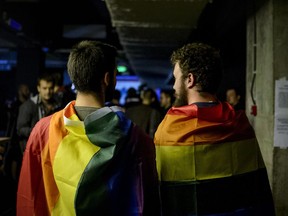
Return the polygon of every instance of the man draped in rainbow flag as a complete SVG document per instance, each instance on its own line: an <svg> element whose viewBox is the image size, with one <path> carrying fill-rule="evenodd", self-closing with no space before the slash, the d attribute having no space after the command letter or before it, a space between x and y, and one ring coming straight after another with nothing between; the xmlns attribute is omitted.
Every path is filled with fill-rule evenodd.
<svg viewBox="0 0 288 216"><path fill-rule="evenodd" d="M116 49L109 45L94 41L83 41L72 48L67 65L69 75L77 90L77 99L71 102L62 110L39 121L33 129L28 141L24 156L19 182L17 197L17 216L23 216L37 215L42 216L48 215L79 216L99 215L116 216L159 215L160 209L159 188L155 157L155 147L152 139L130 121L118 107L104 107L105 102L112 98L116 82Z"/></svg>
<svg viewBox="0 0 288 216"><path fill-rule="evenodd" d="M219 101L215 95L222 78L222 66L219 51L210 46L202 43L190 43L173 52L171 60L174 66L173 76L175 80L174 87L176 100L157 129L154 140L156 147L156 160L159 178L161 183L160 187L163 216L171 215L176 216L200 215L211 216L271 216L275 215L272 195L265 166L254 131L243 111L236 112L228 103Z"/></svg>

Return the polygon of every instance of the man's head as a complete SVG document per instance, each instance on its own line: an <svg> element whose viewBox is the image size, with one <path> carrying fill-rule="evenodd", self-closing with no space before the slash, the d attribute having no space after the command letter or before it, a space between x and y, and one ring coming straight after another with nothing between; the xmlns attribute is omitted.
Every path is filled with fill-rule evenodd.
<svg viewBox="0 0 288 216"><path fill-rule="evenodd" d="M173 74L175 79L174 87L176 100L174 106L182 106L188 104L188 90L193 89L201 94L201 93L216 94L222 78L222 64L220 56L218 50L206 44L200 43L190 43L175 51L173 53L171 57L171 61L174 66Z"/></svg>
<svg viewBox="0 0 288 216"><path fill-rule="evenodd" d="M120 104L121 94L120 90L115 89L113 94L112 103L115 103L113 104L119 105Z"/></svg>
<svg viewBox="0 0 288 216"><path fill-rule="evenodd" d="M240 94L238 89L233 87L234 88L228 88L226 92L226 98L227 102L233 106L237 105L239 103L240 99Z"/></svg>
<svg viewBox="0 0 288 216"><path fill-rule="evenodd" d="M150 105L157 100L157 96L155 92L152 88L147 88L143 90L143 94L142 101L143 104Z"/></svg>
<svg viewBox="0 0 288 216"><path fill-rule="evenodd" d="M162 91L161 89L160 98L160 106L166 109L171 107L173 102L173 95L172 91L163 89Z"/></svg>
<svg viewBox="0 0 288 216"><path fill-rule="evenodd" d="M106 101L111 100L113 95L116 83L116 75L117 71L116 66L116 60L117 52L116 48L110 45L95 41L82 41L73 47L70 53L67 65L68 72L72 82L73 82L77 91L84 93L95 93L102 96L105 96Z"/></svg>
<svg viewBox="0 0 288 216"><path fill-rule="evenodd" d="M30 89L28 85L26 84L20 84L18 87L18 97L19 99L24 101L28 99L29 99L30 95Z"/></svg>
<svg viewBox="0 0 288 216"><path fill-rule="evenodd" d="M39 77L37 83L37 89L40 97L42 101L48 101L53 97L54 93L54 80L53 76L49 73L42 73Z"/></svg>

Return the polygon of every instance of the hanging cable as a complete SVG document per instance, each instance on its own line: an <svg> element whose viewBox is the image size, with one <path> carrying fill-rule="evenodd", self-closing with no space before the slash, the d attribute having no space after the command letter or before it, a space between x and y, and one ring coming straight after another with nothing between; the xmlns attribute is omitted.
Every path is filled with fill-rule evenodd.
<svg viewBox="0 0 288 216"><path fill-rule="evenodd" d="M256 5L255 0L253 2L253 26L254 30L253 47L253 74L251 86L250 93L253 104L251 108L251 114L255 116L257 115L257 111L256 100L255 100L253 92L256 78L257 64L257 30L256 13Z"/></svg>
<svg viewBox="0 0 288 216"><path fill-rule="evenodd" d="M253 73L252 81L251 86L250 92L253 104L254 105L256 105L256 102L254 98L253 92L254 84L256 76L256 73Z"/></svg>

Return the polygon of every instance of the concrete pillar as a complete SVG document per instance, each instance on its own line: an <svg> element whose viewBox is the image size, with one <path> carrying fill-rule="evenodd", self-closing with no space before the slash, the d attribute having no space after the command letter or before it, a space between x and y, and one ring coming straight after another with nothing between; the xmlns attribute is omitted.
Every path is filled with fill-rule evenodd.
<svg viewBox="0 0 288 216"><path fill-rule="evenodd" d="M246 103L247 114L255 130L268 171L269 178L275 202L277 216L288 216L288 149L281 149L278 147L274 147L274 120L275 112L274 108L275 92L275 81L283 77L288 78L288 29L287 25L288 21L288 0L268 0L263 3L263 0L255 0L248 3L247 34L247 48ZM253 106L253 99L255 100L257 108L257 115L255 116L250 114L251 107Z"/></svg>

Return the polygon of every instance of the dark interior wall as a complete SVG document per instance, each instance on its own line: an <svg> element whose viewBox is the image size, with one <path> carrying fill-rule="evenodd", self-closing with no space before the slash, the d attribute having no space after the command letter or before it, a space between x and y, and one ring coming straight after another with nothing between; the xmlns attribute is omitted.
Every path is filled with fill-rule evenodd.
<svg viewBox="0 0 288 216"><path fill-rule="evenodd" d="M247 15L246 10L247 3L246 0L215 0L212 4L208 4L206 8L203 11L198 21L198 28L191 35L191 41L199 41L207 43L218 48L220 51L223 61L223 80L219 89L218 95L221 100L225 100L226 89L232 86L239 88L243 101L245 96L246 76L246 19Z"/></svg>
<svg viewBox="0 0 288 216"><path fill-rule="evenodd" d="M0 95L1 101L6 99L11 98L15 95L16 95L16 84L15 82L16 68L13 68L9 71L0 71Z"/></svg>
<svg viewBox="0 0 288 216"><path fill-rule="evenodd" d="M219 90L220 97L224 100L227 88L235 87L239 90L243 100L244 100L246 85L246 29L242 26L238 26L238 28L231 31L231 33L227 35L227 39L225 44L220 44L220 49L222 49L223 63L224 67L223 76L223 80Z"/></svg>
<svg viewBox="0 0 288 216"><path fill-rule="evenodd" d="M41 49L42 48L36 47L34 48L20 48L18 49L17 58L17 72L15 78L16 82L16 86L17 86L22 83L28 84L32 93L37 93L37 79L40 73L43 72L45 65L45 55Z"/></svg>
<svg viewBox="0 0 288 216"><path fill-rule="evenodd" d="M13 99L17 93L17 89L18 85L22 84L26 84L30 87L31 93L35 94L37 90L37 79L39 74L43 71L44 67L44 60L45 62L44 56L42 52L39 48L19 48L17 51L17 56L15 60L17 64L11 68L11 70L4 71L0 71L0 87L1 97L4 101Z"/></svg>

